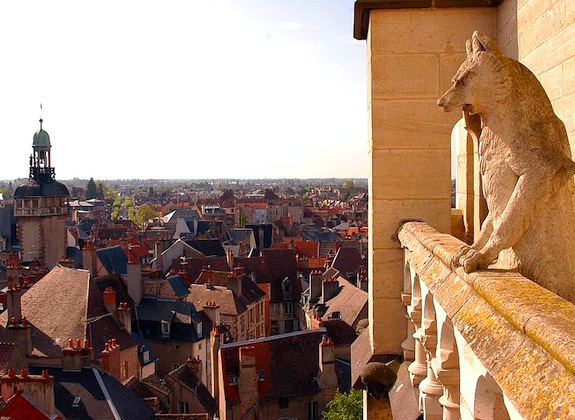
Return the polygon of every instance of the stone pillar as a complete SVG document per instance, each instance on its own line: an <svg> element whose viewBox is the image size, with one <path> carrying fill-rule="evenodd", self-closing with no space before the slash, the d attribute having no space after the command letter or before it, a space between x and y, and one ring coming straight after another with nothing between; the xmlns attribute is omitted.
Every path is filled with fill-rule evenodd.
<svg viewBox="0 0 575 420"><path fill-rule="evenodd" d="M368 132L370 165L369 186L369 257L370 329L373 352L377 354L401 354L405 330L396 326L405 325L404 308L400 299L402 274L402 253L398 244L392 237L402 219L413 218L421 219L443 232L449 233L451 228L451 175L450 132L461 115L443 114L435 102L449 86L451 77L465 57L464 42L475 29L494 36L496 32L496 8L453 8L409 9L385 8L385 3L357 0L355 5L356 15L356 38L367 39L368 73Z"/></svg>

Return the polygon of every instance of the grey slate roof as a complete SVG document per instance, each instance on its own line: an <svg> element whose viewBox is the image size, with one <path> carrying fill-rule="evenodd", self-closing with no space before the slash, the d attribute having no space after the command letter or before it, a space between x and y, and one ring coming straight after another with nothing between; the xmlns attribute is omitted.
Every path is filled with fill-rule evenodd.
<svg viewBox="0 0 575 420"><path fill-rule="evenodd" d="M122 419L129 420L154 419L153 409L133 392L124 386L114 378L93 368L84 368L79 372L64 371L60 368L48 367L49 375L54 376L54 383L55 403L57 414L67 419L83 419L114 420L118 416ZM35 366L30 366L30 374L40 375L45 367ZM78 407L73 407L73 402L76 397L82 397Z"/></svg>
<svg viewBox="0 0 575 420"><path fill-rule="evenodd" d="M174 275L169 277L168 276L167 280L174 292L178 298L186 296L190 293L188 289L185 284L184 284L180 275Z"/></svg>
<svg viewBox="0 0 575 420"><path fill-rule="evenodd" d="M127 268L128 258L120 246L115 246L96 250L97 255L107 272L111 274L115 272L119 274L127 274Z"/></svg>

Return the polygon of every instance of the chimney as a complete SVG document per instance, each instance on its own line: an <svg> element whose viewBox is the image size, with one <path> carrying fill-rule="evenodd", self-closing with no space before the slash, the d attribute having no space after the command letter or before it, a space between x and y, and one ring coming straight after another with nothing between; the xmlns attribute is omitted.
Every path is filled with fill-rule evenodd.
<svg viewBox="0 0 575 420"><path fill-rule="evenodd" d="M29 375L27 369L22 369L19 375L12 369L8 369L7 374L0 378L0 387L3 400L5 401L19 391L25 392L30 397L35 405L50 416L54 416L55 412L54 377L49 375L48 370L43 370L41 375Z"/></svg>
<svg viewBox="0 0 575 420"><path fill-rule="evenodd" d="M310 294L310 299L319 299L322 295L322 274L320 270L313 270L310 274L309 282Z"/></svg>
<svg viewBox="0 0 575 420"><path fill-rule="evenodd" d="M196 358L189 356L187 360L186 361L187 366L188 366L193 374L196 378L197 379L201 379L201 361L198 355Z"/></svg>
<svg viewBox="0 0 575 420"><path fill-rule="evenodd" d="M203 311L210 320L215 324L219 319L219 310L220 306L214 301L206 301L203 306Z"/></svg>
<svg viewBox="0 0 575 420"><path fill-rule="evenodd" d="M319 372L317 378L318 385L322 390L328 388L336 388L338 385L338 379L336 371L335 356L335 347L331 339L324 337L320 343L319 348Z"/></svg>
<svg viewBox="0 0 575 420"><path fill-rule="evenodd" d="M214 322L212 330L210 336L210 354L209 354L211 370L211 378L208 378L208 386L211 394L217 403L219 400L219 363L218 356L220 347L221 339L221 335L220 326Z"/></svg>
<svg viewBox="0 0 575 420"><path fill-rule="evenodd" d="M324 303L331 299L337 294L339 287L339 282L335 279L329 278L325 278L322 283L322 302Z"/></svg>
<svg viewBox="0 0 575 420"><path fill-rule="evenodd" d="M103 370L118 380L121 380L120 361L120 346L116 343L116 339L114 338L105 343L105 349L101 353L102 370Z"/></svg>
<svg viewBox="0 0 575 420"><path fill-rule="evenodd" d="M82 367L89 366L93 359L93 350L90 346L88 340L83 340L79 338L74 341L71 337L68 342L68 346L62 349L63 357L62 363L63 371L81 371Z"/></svg>
<svg viewBox="0 0 575 420"><path fill-rule="evenodd" d="M256 368L256 363L255 346L245 346L239 348L239 362L240 366L239 370L238 387L238 391L241 399L240 404L240 412L245 413L256 404L259 398L258 387L258 380Z"/></svg>
<svg viewBox="0 0 575 420"><path fill-rule="evenodd" d="M105 309L112 315L114 319L117 319L116 304L116 294L112 287L108 286L109 287L106 287L103 293L103 300Z"/></svg>
<svg viewBox="0 0 575 420"><path fill-rule="evenodd" d="M21 297L22 291L17 285L13 284L9 284L6 292L7 302L7 308L8 320L15 318L19 321L22 317L21 310Z"/></svg>
<svg viewBox="0 0 575 420"><path fill-rule="evenodd" d="M154 267L162 272L164 271L162 255L161 254L167 249L169 242L168 240L163 239L159 239L155 244L154 249L155 253L154 251L156 262L156 266Z"/></svg>
<svg viewBox="0 0 575 420"><path fill-rule="evenodd" d="M33 347L31 333L31 326L25 317L18 318L15 316L9 318L9 322L6 328L8 335L8 341L13 342L23 355L28 357L31 356Z"/></svg>
<svg viewBox="0 0 575 420"><path fill-rule="evenodd" d="M237 274L235 270L234 271L234 272L229 273L227 279L227 289L230 290L238 297L242 295L242 276L241 274Z"/></svg>
<svg viewBox="0 0 575 420"><path fill-rule="evenodd" d="M131 313L131 309L126 302L120 304L117 310L118 318L121 328L125 330L127 333L131 333L132 319Z"/></svg>
<svg viewBox="0 0 575 420"><path fill-rule="evenodd" d="M7 273L8 286L12 285L17 286L19 285L19 280L21 268L18 258L16 254L10 254L8 258L7 265L6 269Z"/></svg>
<svg viewBox="0 0 575 420"><path fill-rule="evenodd" d="M234 258L233 251L230 249L228 249L227 252L227 263L230 270L232 270L234 266Z"/></svg>
<svg viewBox="0 0 575 420"><path fill-rule="evenodd" d="M136 259L129 251L129 260L127 266L126 283L128 291L129 296L131 297L135 304L139 304L142 298L143 291L142 290L141 263Z"/></svg>
<svg viewBox="0 0 575 420"><path fill-rule="evenodd" d="M97 272L96 263L97 262L96 255L96 249L91 241L88 241L82 249L83 268L89 271L91 278L95 276Z"/></svg>

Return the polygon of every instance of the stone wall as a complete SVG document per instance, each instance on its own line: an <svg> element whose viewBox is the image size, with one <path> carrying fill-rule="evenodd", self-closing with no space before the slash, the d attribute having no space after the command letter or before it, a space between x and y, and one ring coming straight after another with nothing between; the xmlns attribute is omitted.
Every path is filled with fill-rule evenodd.
<svg viewBox="0 0 575 420"><path fill-rule="evenodd" d="M497 35L498 43L504 54L516 59L528 67L539 79L550 98L555 111L565 124L569 137L572 150L575 150L575 2L571 0L505 0L498 8L498 30Z"/></svg>
<svg viewBox="0 0 575 420"><path fill-rule="evenodd" d="M390 9L370 11L367 38L368 72L368 125L370 169L369 183L370 321L372 349L375 354L401 354L400 344L405 337L405 311L401 301L403 282L403 254L393 236L402 219L413 218L421 219L443 232L450 232L450 158L450 132L461 115L457 113L443 114L435 102L450 85L450 80L465 57L465 42L475 29L496 37L496 8L446 9Z"/></svg>

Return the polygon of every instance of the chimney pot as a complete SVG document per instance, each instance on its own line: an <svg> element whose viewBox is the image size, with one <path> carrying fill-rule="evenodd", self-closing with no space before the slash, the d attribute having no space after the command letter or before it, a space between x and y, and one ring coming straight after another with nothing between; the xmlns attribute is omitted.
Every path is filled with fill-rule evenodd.
<svg viewBox="0 0 575 420"><path fill-rule="evenodd" d="M13 325L17 325L17 318L13 316L11 320Z"/></svg>
<svg viewBox="0 0 575 420"><path fill-rule="evenodd" d="M44 369L42 372L42 377L46 379L50 378L49 377L49 373L47 369Z"/></svg>
<svg viewBox="0 0 575 420"><path fill-rule="evenodd" d="M13 377L15 376L15 370L11 368L7 370L9 371L7 372L8 376Z"/></svg>
<svg viewBox="0 0 575 420"><path fill-rule="evenodd" d="M29 376L28 375L28 371L26 369L22 369L20 375L20 376L25 377Z"/></svg>
<svg viewBox="0 0 575 420"><path fill-rule="evenodd" d="M22 325L26 326L27 324L27 319L26 317L22 317Z"/></svg>
<svg viewBox="0 0 575 420"><path fill-rule="evenodd" d="M89 349L90 345L89 347L89 342L86 338L84 341L84 347L85 349Z"/></svg>
<svg viewBox="0 0 575 420"><path fill-rule="evenodd" d="M81 340L79 337L76 341L76 345L75 348L81 348Z"/></svg>
<svg viewBox="0 0 575 420"><path fill-rule="evenodd" d="M68 341L68 347L73 348L73 340L71 337Z"/></svg>

